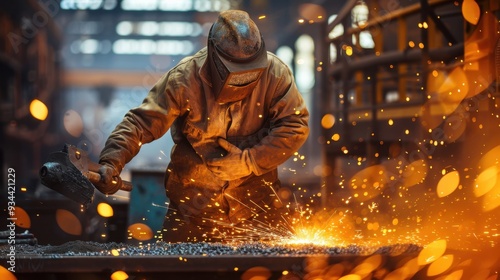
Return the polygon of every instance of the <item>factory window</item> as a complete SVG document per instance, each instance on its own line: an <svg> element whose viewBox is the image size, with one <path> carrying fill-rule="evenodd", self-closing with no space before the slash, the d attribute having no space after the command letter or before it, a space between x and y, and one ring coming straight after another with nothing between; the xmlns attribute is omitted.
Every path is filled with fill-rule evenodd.
<svg viewBox="0 0 500 280"><path fill-rule="evenodd" d="M200 23L196 22L168 21L161 22L149 21L138 21L134 22L130 21L120 21L116 26L116 33L121 36L139 35L140 36L156 36L185 37L197 37L202 35L203 31L203 27Z"/></svg>
<svg viewBox="0 0 500 280"><path fill-rule="evenodd" d="M163 11L196 11L200 12L221 11L226 10L231 8L231 2L228 0L213 0L209 1L203 0L144 0L140 1L132 0L123 0L121 3L121 7L123 10L140 11L152 11L156 10Z"/></svg>
<svg viewBox="0 0 500 280"><path fill-rule="evenodd" d="M336 37L341 36L344 32L344 28L342 24L337 24L333 29L328 35L329 38L332 39ZM337 57L337 46L336 48L335 44L330 44L330 62L332 63L336 61ZM335 15L331 15L328 20L328 23L330 23L334 21L337 16L336 13Z"/></svg>
<svg viewBox="0 0 500 280"><path fill-rule="evenodd" d="M276 54L284 63L288 65L288 66L292 71L293 73L293 60L294 56L293 51L290 47L286 46L282 46L277 49Z"/></svg>
<svg viewBox="0 0 500 280"><path fill-rule="evenodd" d="M296 71L295 73L297 86L302 93L309 93L314 85L315 81L314 72L314 42L310 35L302 35L296 41L295 45L297 52L295 59L295 67Z"/></svg>
<svg viewBox="0 0 500 280"><path fill-rule="evenodd" d="M365 3L360 3L353 8L351 12L352 22L352 27L361 27L365 26L368 20L369 13L369 9ZM359 36L359 46L366 49L370 49L374 48L374 42L372 37L369 31L361 31L358 36ZM353 33L353 44L357 44L358 37Z"/></svg>

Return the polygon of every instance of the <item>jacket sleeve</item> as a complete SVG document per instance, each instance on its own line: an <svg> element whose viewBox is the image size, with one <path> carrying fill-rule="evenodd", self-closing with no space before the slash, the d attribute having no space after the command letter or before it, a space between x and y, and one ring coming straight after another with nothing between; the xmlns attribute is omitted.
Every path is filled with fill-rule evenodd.
<svg viewBox="0 0 500 280"><path fill-rule="evenodd" d="M253 170L256 175L261 175L274 169L289 158L304 144L307 139L309 132L308 122L309 118L309 114L304 101L296 86L291 71L283 65L285 71L282 75L278 75L279 79L277 83L269 89L274 91L270 109L269 110L269 131L267 135L261 139L258 144L249 149Z"/></svg>
<svg viewBox="0 0 500 280"><path fill-rule="evenodd" d="M123 119L110 134L100 155L99 164L108 164L114 166L118 172L121 172L125 164L129 162L133 157L137 155L142 144L145 144L159 138L165 134L179 114L179 105L175 96L179 94L174 82L170 82L174 74L169 72L162 77L149 92L142 104L138 107L132 109L126 113Z"/></svg>

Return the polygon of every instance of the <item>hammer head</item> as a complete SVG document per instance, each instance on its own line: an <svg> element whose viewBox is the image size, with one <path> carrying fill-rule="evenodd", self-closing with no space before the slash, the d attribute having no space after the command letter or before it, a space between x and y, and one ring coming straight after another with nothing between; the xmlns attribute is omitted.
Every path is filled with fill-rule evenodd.
<svg viewBox="0 0 500 280"><path fill-rule="evenodd" d="M53 153L49 155L48 160L41 168L39 172L42 184L60 193L76 202L81 204L86 207L92 203L94 195L94 187L84 174L73 164L68 153L68 150L74 151L75 147L65 145L62 151ZM79 156L86 156L83 151L78 151Z"/></svg>

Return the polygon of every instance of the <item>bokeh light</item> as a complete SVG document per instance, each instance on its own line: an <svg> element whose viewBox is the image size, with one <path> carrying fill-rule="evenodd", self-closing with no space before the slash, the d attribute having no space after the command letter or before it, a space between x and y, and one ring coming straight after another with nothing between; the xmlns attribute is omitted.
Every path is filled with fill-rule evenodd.
<svg viewBox="0 0 500 280"><path fill-rule="evenodd" d="M271 271L266 267L261 266L257 266L251 268L247 270L242 274L240 279L243 280L252 280L269 279L272 275Z"/></svg>
<svg viewBox="0 0 500 280"><path fill-rule="evenodd" d="M445 138L448 143L452 143L456 141L464 134L467 127L467 123L465 117L458 113L453 113L445 119L443 127L443 131L444 135Z"/></svg>
<svg viewBox="0 0 500 280"><path fill-rule="evenodd" d="M356 173L351 179L349 185L354 198L360 201L366 201L375 197L381 194L388 180L386 169L383 165L375 165L366 168Z"/></svg>
<svg viewBox="0 0 500 280"><path fill-rule="evenodd" d="M56 212L56 221L58 225L64 232L69 234L72 235L81 235L82 231L82 226L80 221L76 215L69 211L64 209L58 209Z"/></svg>
<svg viewBox="0 0 500 280"><path fill-rule="evenodd" d="M46 105L41 101L37 99L33 99L31 103L30 104L30 112L31 114L34 118L42 121L46 119L48 115L48 109Z"/></svg>
<svg viewBox="0 0 500 280"><path fill-rule="evenodd" d="M358 275L362 278L364 278L368 276L379 267L382 263L382 256L378 254L374 254L363 261L353 269L352 273Z"/></svg>
<svg viewBox="0 0 500 280"><path fill-rule="evenodd" d="M479 174L475 180L474 190L474 194L476 197L480 197L484 195L493 189L497 184L498 173L499 171L497 167L498 166L492 166L484 170Z"/></svg>
<svg viewBox="0 0 500 280"><path fill-rule="evenodd" d="M22 208L16 205L13 218L16 218L15 223L18 226L22 228L28 229L31 228L31 221L30 217L26 211Z"/></svg>
<svg viewBox="0 0 500 280"><path fill-rule="evenodd" d="M124 280L129 279L129 277L127 273L119 270L112 273L110 279L113 280Z"/></svg>
<svg viewBox="0 0 500 280"><path fill-rule="evenodd" d="M425 179L427 175L428 171L428 166L425 160L421 159L413 162L406 166L403 172L402 177L404 181L403 182L403 186L404 188L408 188L423 182Z"/></svg>
<svg viewBox="0 0 500 280"><path fill-rule="evenodd" d="M321 124L324 129L328 129L334 126L335 122L335 117L331 114L326 114L322 117L321 122Z"/></svg>
<svg viewBox="0 0 500 280"><path fill-rule="evenodd" d="M305 3L307 4L301 4L298 8L298 10L300 17L308 21L319 22L323 22L326 18L326 12L324 8L322 6L315 4L309 3Z"/></svg>
<svg viewBox="0 0 500 280"><path fill-rule="evenodd" d="M6 268L0 265L0 279L5 280L15 280L17 279L15 275L10 271Z"/></svg>
<svg viewBox="0 0 500 280"><path fill-rule="evenodd" d="M347 274L349 275L342 276L342 277L338 279L341 280L361 280L362 278L362 277L356 274Z"/></svg>
<svg viewBox="0 0 500 280"><path fill-rule="evenodd" d="M488 212L493 210L499 207L500 205L500 185L498 182L490 191L483 196L483 203L482 201L483 208L482 208L484 212Z"/></svg>
<svg viewBox="0 0 500 280"><path fill-rule="evenodd" d="M479 161L479 165L478 167L483 170L493 166L497 166L500 162L500 145L498 145L487 152L483 155Z"/></svg>
<svg viewBox="0 0 500 280"><path fill-rule="evenodd" d="M128 228L129 235L133 238L140 241L144 241L153 238L153 232L149 226L145 224L141 223L137 223L130 225Z"/></svg>
<svg viewBox="0 0 500 280"><path fill-rule="evenodd" d="M455 191L459 185L460 181L460 175L458 171L451 171L443 176L438 183L437 188L437 194L439 198L445 197L449 195Z"/></svg>
<svg viewBox="0 0 500 280"><path fill-rule="evenodd" d="M114 213L112 206L106 203L102 202L97 205L97 212L103 217L112 217Z"/></svg>
<svg viewBox="0 0 500 280"><path fill-rule="evenodd" d="M442 256L435 261L429 265L427 272L427 276L434 276L439 275L447 271L452 265L454 260L454 256L450 254Z"/></svg>
<svg viewBox="0 0 500 280"><path fill-rule="evenodd" d="M447 248L447 241L443 239L441 239L433 242L424 247L420 252L418 256L418 264L421 265L426 265L431 263L435 261L441 257L445 252Z"/></svg>
<svg viewBox="0 0 500 280"><path fill-rule="evenodd" d="M474 1L476 0L463 0L462 7L462 14L465 19L470 23L474 25L478 23L480 15L480 9L479 5Z"/></svg>
<svg viewBox="0 0 500 280"><path fill-rule="evenodd" d="M63 122L65 130L72 136L76 138L81 136L81 135L83 131L83 121L80 115L76 111L72 110L68 110L64 115Z"/></svg>

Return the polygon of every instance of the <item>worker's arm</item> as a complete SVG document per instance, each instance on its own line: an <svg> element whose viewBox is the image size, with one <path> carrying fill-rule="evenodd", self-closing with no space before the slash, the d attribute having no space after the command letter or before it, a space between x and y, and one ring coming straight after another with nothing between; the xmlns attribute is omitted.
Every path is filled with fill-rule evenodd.
<svg viewBox="0 0 500 280"><path fill-rule="evenodd" d="M125 164L129 162L133 157L137 155L142 144L148 143L163 136L168 130L175 119L178 115L179 111L175 95L179 93L175 87L175 83L171 82L173 73L166 73L156 84L150 91L147 96L139 107L132 109L126 113L123 120L115 128L108 138L100 155L99 163L103 165L101 172L102 182L96 184L97 189L104 193L109 194L116 192L120 188L119 184L111 184L110 177L118 177L122 170Z"/></svg>
<svg viewBox="0 0 500 280"><path fill-rule="evenodd" d="M276 88L276 95L272 106L269 111L270 125L268 134L264 137L255 145L249 149L249 156L253 172L257 175L261 175L276 168L280 164L284 162L289 158L304 144L307 139L309 132L308 122L309 118L309 114L304 101L299 92L294 82L292 74L288 72L288 75L283 75Z"/></svg>

